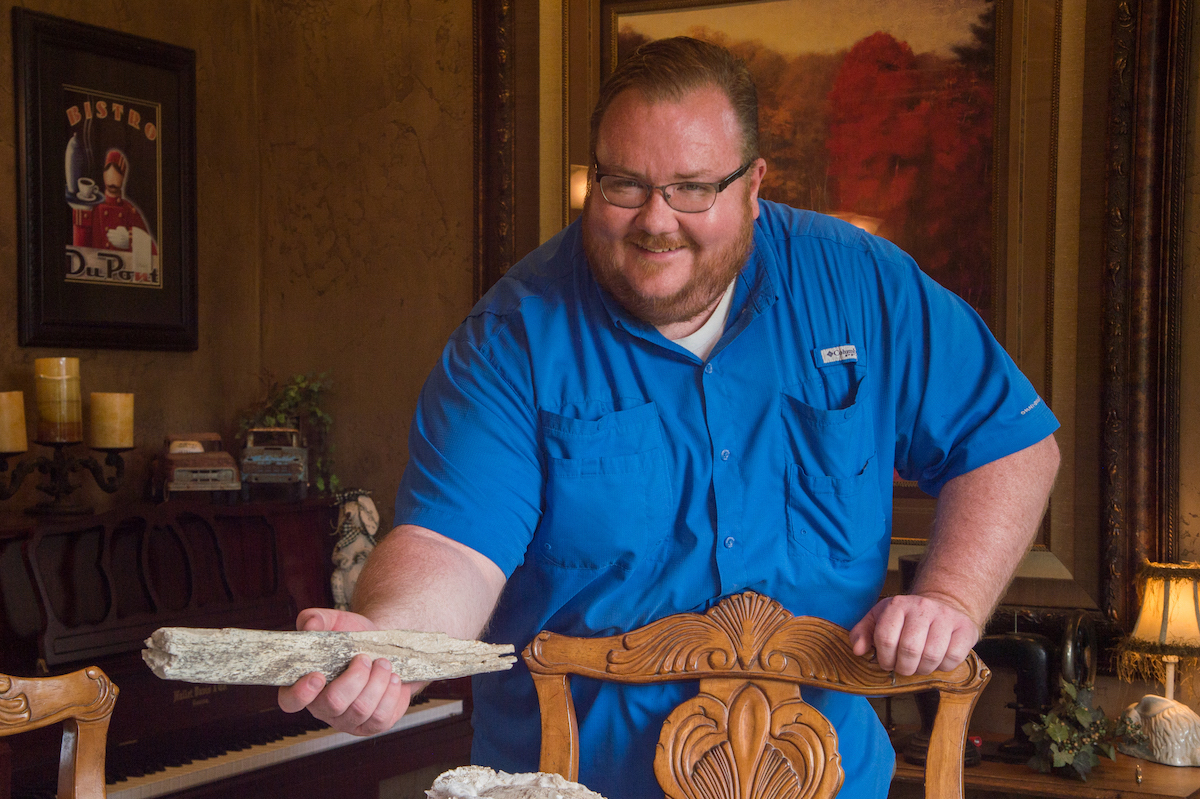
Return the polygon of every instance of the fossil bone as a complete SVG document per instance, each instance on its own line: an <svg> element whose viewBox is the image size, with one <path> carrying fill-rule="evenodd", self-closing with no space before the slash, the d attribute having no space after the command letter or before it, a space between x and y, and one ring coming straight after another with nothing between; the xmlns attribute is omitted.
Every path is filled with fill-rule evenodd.
<svg viewBox="0 0 1200 799"><path fill-rule="evenodd" d="M342 673L356 654L365 653L373 659L382 657L391 660L394 672L407 682L446 679L509 669L515 660L512 645L496 645L456 639L444 634L398 630L345 632L325 631L266 631L231 628L160 627L147 640L141 656L159 678L206 684L290 685L310 672L322 672L329 681Z"/></svg>
<svg viewBox="0 0 1200 799"><path fill-rule="evenodd" d="M425 792L428 799L461 799L471 797L498 799L605 799L601 795L576 782L569 781L557 774L540 772L512 774L479 766L464 766L445 772L438 777L431 789Z"/></svg>

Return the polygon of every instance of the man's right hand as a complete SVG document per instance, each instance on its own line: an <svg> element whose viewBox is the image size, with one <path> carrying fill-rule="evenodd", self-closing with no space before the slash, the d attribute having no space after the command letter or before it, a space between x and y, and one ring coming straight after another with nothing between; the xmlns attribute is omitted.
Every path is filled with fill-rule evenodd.
<svg viewBox="0 0 1200 799"><path fill-rule="evenodd" d="M390 729L407 710L412 696L423 685L418 683L404 683L393 673L390 661L381 657L372 663L367 655L357 655L342 674L327 685L322 673L310 673L292 685L281 687L278 694L279 705L285 712L292 713L306 708L316 717L340 731L358 735L372 735ZM361 631L379 629L368 618L355 613L322 608L309 608L299 613L296 624L298 631Z"/></svg>

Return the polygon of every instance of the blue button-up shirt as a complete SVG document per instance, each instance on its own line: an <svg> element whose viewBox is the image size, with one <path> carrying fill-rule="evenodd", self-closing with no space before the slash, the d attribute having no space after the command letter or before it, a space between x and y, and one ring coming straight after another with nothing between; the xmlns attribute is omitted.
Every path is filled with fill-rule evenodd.
<svg viewBox="0 0 1200 799"><path fill-rule="evenodd" d="M909 257L889 243L828 217L761 201L752 254L738 278L726 330L705 362L630 315L593 281L582 251L579 224L573 224L518 264L483 298L451 339L422 393L410 435L410 459L398 493L395 522L421 525L468 545L492 559L509 577L486 637L522 648L541 629L577 636L612 635L673 613L706 610L724 596L750 589L775 598L791 611L853 626L878 599L890 543L893 468L935 496L948 479L1046 438L1058 423L971 307L923 275ZM613 799L661 796L651 766L662 719L695 689L685 685L625 687L575 679L573 685L581 728L581 782ZM537 700L528 673L520 663L514 670L475 679L475 762L510 771L536 771L540 741ZM842 796L884 796L894 762L886 737L865 699L812 691L804 694L837 728L846 776Z"/></svg>

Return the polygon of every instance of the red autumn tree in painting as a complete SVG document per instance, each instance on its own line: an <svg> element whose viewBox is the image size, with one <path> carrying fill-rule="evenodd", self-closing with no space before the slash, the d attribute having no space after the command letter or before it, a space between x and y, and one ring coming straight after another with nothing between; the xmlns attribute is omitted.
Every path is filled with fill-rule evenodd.
<svg viewBox="0 0 1200 799"><path fill-rule="evenodd" d="M925 271L989 317L992 306L992 155L994 92L990 79L960 60L915 56L908 46L886 33L877 33L858 42L847 54L829 95L829 169L833 212L874 219L880 233L910 252Z"/></svg>
<svg viewBox="0 0 1200 799"><path fill-rule="evenodd" d="M922 162L928 151L927 100L921 89L921 78L912 49L886 33L878 32L855 43L843 61L828 97L828 136L825 144L830 155L828 169L836 211L879 219L877 233L893 238L907 227L911 201L921 177Z"/></svg>
<svg viewBox="0 0 1200 799"><path fill-rule="evenodd" d="M993 125L994 91L992 82L983 82L979 75L959 66L950 70L933 96L928 110L929 164L911 204L915 215L908 227L911 238L904 245L926 272L964 298L990 320L995 286L992 277L993 245Z"/></svg>

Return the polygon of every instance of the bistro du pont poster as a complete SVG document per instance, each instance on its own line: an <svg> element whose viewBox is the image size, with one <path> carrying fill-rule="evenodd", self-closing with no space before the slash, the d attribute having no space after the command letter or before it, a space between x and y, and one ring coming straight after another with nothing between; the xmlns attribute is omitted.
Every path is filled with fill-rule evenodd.
<svg viewBox="0 0 1200 799"><path fill-rule="evenodd" d="M160 105L73 86L63 86L68 137L64 145L65 213L71 214L70 241L66 241L65 276L66 281L145 288L162 288L157 232L161 230L161 154L159 145Z"/></svg>

